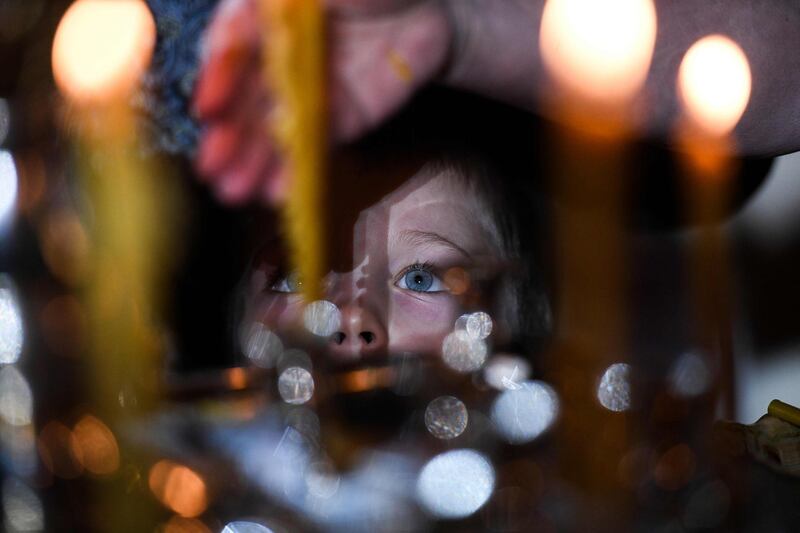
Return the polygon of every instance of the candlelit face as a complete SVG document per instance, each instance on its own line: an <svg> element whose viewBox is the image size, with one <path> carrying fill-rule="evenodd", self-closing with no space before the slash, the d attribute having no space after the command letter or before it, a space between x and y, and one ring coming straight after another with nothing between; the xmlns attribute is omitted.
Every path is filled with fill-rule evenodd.
<svg viewBox="0 0 800 533"><path fill-rule="evenodd" d="M483 305L488 300L478 292L475 273L495 271L502 254L498 229L485 202L472 183L453 169L428 165L401 186L359 214L352 230L352 263L350 271L329 273L324 280L325 299L335 305L340 315L339 327L326 340L326 352L333 363L362 362L401 353L435 355L441 352L442 342L460 315ZM267 246L260 255L250 279L248 314L250 321L260 322L282 338L284 345L301 344L308 335L303 317L306 304L301 295L302 281L281 266L284 262L278 246Z"/></svg>

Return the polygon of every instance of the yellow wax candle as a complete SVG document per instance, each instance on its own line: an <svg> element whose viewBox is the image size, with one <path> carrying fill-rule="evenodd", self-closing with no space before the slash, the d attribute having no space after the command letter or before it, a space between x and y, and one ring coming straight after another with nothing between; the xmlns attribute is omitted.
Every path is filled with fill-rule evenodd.
<svg viewBox="0 0 800 533"><path fill-rule="evenodd" d="M270 124L271 134L280 149L282 159L290 181L289 194L284 211L284 222L294 265L303 281L304 296L309 301L319 298L325 258L325 245L322 226L325 192L325 184L323 179L325 146L325 108L324 93L325 81L323 9L320 0L261 0L260 11L266 37L264 43L264 70L265 82L275 96L275 110Z"/></svg>

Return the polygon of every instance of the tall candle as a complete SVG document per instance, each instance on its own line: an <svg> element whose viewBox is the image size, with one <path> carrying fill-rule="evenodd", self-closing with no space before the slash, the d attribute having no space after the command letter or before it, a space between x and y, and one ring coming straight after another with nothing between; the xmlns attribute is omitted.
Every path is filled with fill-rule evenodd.
<svg viewBox="0 0 800 533"><path fill-rule="evenodd" d="M632 107L646 78L655 41L656 17L654 4L648 0L614 0L606 3L584 0L548 0L542 18L541 53L554 85L548 95L550 111L561 125L555 133L554 152L554 187L558 200L569 206L556 218L557 279L558 338L552 360L553 377L563 400L562 418L557 433L561 474L588 498L610 509L616 524L624 528L629 503L617 476L618 463L628 447L627 416L631 396L626 361L626 243L623 230L626 201L627 148L632 130ZM609 529L613 524L598 525L588 513L578 513L585 520L578 529Z"/></svg>
<svg viewBox="0 0 800 533"><path fill-rule="evenodd" d="M690 221L699 224L718 224L728 209L730 201L730 179L734 171L735 143L731 133L748 105L752 82L748 60L742 49L733 40L721 35L711 35L698 40L685 54L679 70L678 89L684 112L678 131L679 144L684 149L685 193ZM701 230L691 253L694 293L698 319L698 335L707 352L716 355L721 377L719 398L722 402L722 416L733 416L734 392L730 321L730 285L726 246L721 228L713 225Z"/></svg>
<svg viewBox="0 0 800 533"><path fill-rule="evenodd" d="M325 77L323 8L320 0L260 0L260 10L264 32L264 82L274 94L276 107L268 126L280 149L285 180L289 183L288 199L283 212L285 227L291 251L293 264L303 281L302 288L307 301L315 300L321 296L321 279L324 274L326 242L323 231L325 188L324 174L326 146Z"/></svg>

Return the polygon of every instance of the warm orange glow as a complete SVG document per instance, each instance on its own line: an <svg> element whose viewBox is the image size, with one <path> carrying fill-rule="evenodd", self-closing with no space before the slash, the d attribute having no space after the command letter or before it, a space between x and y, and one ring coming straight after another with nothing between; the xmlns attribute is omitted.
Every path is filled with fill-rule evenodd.
<svg viewBox="0 0 800 533"><path fill-rule="evenodd" d="M748 60L742 49L732 39L719 35L713 35L704 38L695 43L684 56L679 73L678 88L687 116L692 123L712 135L721 136L730 132L738 122L746 109L750 97L752 80Z"/></svg>
<svg viewBox="0 0 800 533"><path fill-rule="evenodd" d="M155 25L151 14L142 0L79 0L72 4L60 21L54 40L52 54L52 63L55 79L60 89L75 102L104 101L129 91L149 63L155 41Z"/></svg>
<svg viewBox="0 0 800 533"><path fill-rule="evenodd" d="M167 460L161 460L151 468L149 475L149 486L154 495L166 506L181 516L188 518L198 516L206 509L208 502L205 482L197 473L185 466L177 464Z"/></svg>
<svg viewBox="0 0 800 533"><path fill-rule="evenodd" d="M41 431L37 440L37 447L43 465L55 476L68 479L77 477L83 473L82 459L81 455L76 455L75 438L71 431L63 423L52 421L47 423ZM81 449L77 448L78 453Z"/></svg>
<svg viewBox="0 0 800 533"><path fill-rule="evenodd" d="M445 272L444 277L444 282L452 294L457 295L463 295L470 289L470 277L468 272L464 269L460 267L452 267Z"/></svg>
<svg viewBox="0 0 800 533"><path fill-rule="evenodd" d="M115 472L119 467L119 449L115 437L108 427L100 420L90 415L85 415L75 426L73 432L74 438L72 442L74 455L81 458L81 462L88 472L99 475L106 475Z"/></svg>
<svg viewBox="0 0 800 533"><path fill-rule="evenodd" d="M548 0L544 9L540 39L542 57L550 73L561 88L582 98L605 104L620 104L630 99L641 87L645 80L654 48L656 32L656 12L652 0Z"/></svg>
<svg viewBox="0 0 800 533"><path fill-rule="evenodd" d="M247 384L247 374L243 368L237 367L239 368L233 368L227 371L226 378L227 383L230 389L239 390L246 388Z"/></svg>
<svg viewBox="0 0 800 533"><path fill-rule="evenodd" d="M87 277L90 261L91 242L85 228L75 212L67 209L54 211L43 218L39 226L39 237L45 262L50 270L59 280L71 285L78 285Z"/></svg>
<svg viewBox="0 0 800 533"><path fill-rule="evenodd" d="M211 533L211 530L202 522L196 519L186 518L178 516L173 516L164 526L161 530L164 533Z"/></svg>

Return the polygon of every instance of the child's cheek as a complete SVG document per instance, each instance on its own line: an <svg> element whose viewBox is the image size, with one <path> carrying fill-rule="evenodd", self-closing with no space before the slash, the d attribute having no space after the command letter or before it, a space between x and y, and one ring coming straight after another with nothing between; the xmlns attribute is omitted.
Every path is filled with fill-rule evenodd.
<svg viewBox="0 0 800 533"><path fill-rule="evenodd" d="M440 354L442 342L445 336L453 330L455 321L460 314L460 306L454 298L448 295L424 296L420 298L416 298L405 293L393 291L391 298L391 307L388 319L389 345L391 353L409 352L422 353L436 355Z"/></svg>
<svg viewBox="0 0 800 533"><path fill-rule="evenodd" d="M255 314L255 319L280 336L287 335L297 329L297 325L301 323L302 311L301 299L293 295L276 295L265 296L258 304Z"/></svg>

